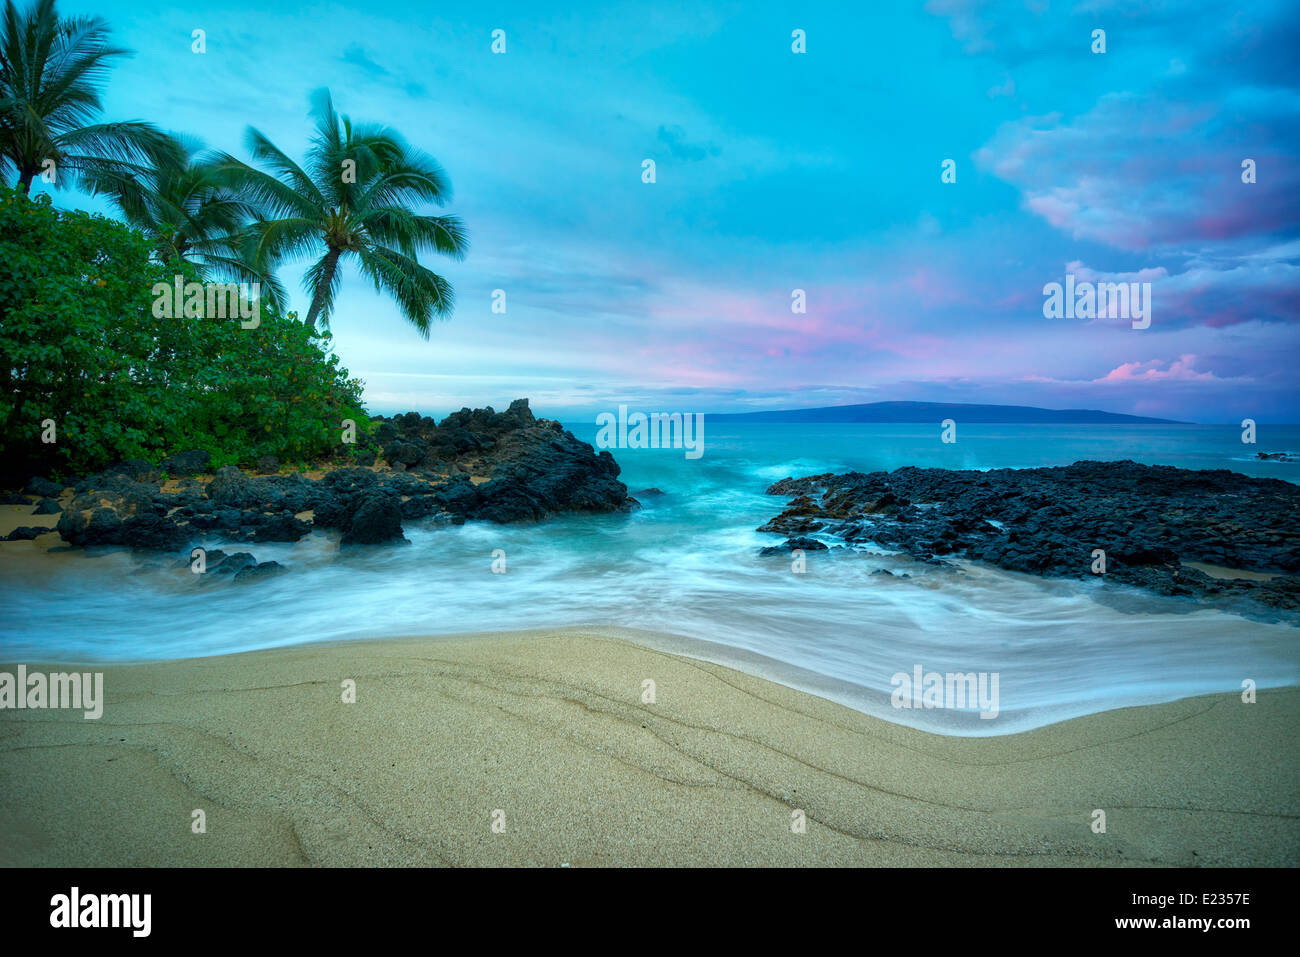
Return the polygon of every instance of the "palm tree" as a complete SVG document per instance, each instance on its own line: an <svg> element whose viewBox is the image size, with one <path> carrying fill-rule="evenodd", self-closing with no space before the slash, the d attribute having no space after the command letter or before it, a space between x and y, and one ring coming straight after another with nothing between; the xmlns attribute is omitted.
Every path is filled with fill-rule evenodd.
<svg viewBox="0 0 1300 957"><path fill-rule="evenodd" d="M398 133L381 125L355 125L336 112L327 89L313 93L311 114L316 128L303 169L255 128L247 130L247 149L266 172L227 156L222 169L228 181L259 209L264 220L253 225L252 259L258 268L268 272L286 259L305 255L318 256L305 275L305 287L312 300L305 322L315 328L318 318L327 330L346 256L380 290L392 294L405 318L427 339L432 318L449 316L455 297L450 282L419 263L418 253L428 251L463 259L468 244L463 225L457 217L420 214L411 208L423 202L443 206L452 192L446 175L432 157L410 147Z"/></svg>
<svg viewBox="0 0 1300 957"><path fill-rule="evenodd" d="M174 159L175 142L148 123L135 122L93 123L101 111L100 90L113 59L130 54L128 50L109 44L107 23L100 17L59 18L53 0L38 0L25 12L20 12L12 0L6 0L0 30L0 168L29 191L36 176L46 170L46 161L53 161L54 183L66 186L88 172L130 168Z"/></svg>
<svg viewBox="0 0 1300 957"><path fill-rule="evenodd" d="M107 195L128 224L144 232L152 241L154 256L162 263L178 260L195 265L201 275L221 275L260 284L262 298L280 306L284 301L283 291L271 271L257 269L250 260L253 235L248 227L257 219L257 208L229 183L221 168L222 154L205 152L197 139L177 137L175 151L178 161L167 161L143 168L96 170L83 175L83 183L91 193Z"/></svg>

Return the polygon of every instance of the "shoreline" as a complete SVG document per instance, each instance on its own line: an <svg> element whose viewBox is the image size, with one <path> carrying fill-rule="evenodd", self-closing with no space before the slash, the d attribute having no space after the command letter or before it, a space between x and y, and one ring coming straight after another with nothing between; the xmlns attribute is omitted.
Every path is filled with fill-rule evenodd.
<svg viewBox="0 0 1300 957"><path fill-rule="evenodd" d="M1067 709L1040 705L1017 709L1000 700L997 720L983 720L976 709L960 711L944 707L900 709L892 705L891 692L869 687L741 646L674 632L588 622L471 632L433 632L421 634L346 635L197 655L165 657L103 658L73 656L49 658L33 656L20 661L0 647L0 672L22 664L33 670L76 671L147 667L238 658L251 655L353 646L358 650L387 644L526 640L558 634L612 640L723 668L843 707L873 720L937 737L960 739L994 739L1028 733L1076 720L1133 708L1167 705L1198 698L1239 695L1240 691L1166 690L1150 693L1135 700L1108 703L1094 709L1095 702L1072 703ZM1255 680L1258 693L1300 689L1295 680ZM924 717L907 721L914 711Z"/></svg>
<svg viewBox="0 0 1300 957"><path fill-rule="evenodd" d="M999 737L950 737L897 725L753 674L590 630L546 629L479 636L338 641L160 663L102 665L107 701L102 719L88 722L75 712L0 710L0 864L629 865L1296 865L1300 851L1293 730L1300 718L1300 688L1262 691L1253 706L1231 693L1107 711ZM190 832L194 809L206 811L207 834ZM1092 813L1106 810L1107 834L1092 833ZM356 704L341 702L345 679L357 682ZM806 813L806 834L790 828L794 810ZM645 679L655 681L655 703L642 701ZM505 833L491 830L495 810L505 811Z"/></svg>

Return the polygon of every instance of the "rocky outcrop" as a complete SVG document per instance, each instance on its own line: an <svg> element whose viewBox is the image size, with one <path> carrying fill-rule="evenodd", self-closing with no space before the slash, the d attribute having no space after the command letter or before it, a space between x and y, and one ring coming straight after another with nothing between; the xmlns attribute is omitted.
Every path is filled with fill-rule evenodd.
<svg viewBox="0 0 1300 957"><path fill-rule="evenodd" d="M474 520L498 522L533 521L567 511L608 512L634 508L611 455L577 439L557 422L535 418L523 398L504 411L463 409L440 422L413 413L382 420L375 431L384 443L384 466L336 468L315 481L302 475L249 474L233 466L222 467L206 484L188 478L164 490L162 472L175 475L207 461L206 452L174 455L159 469L140 461L125 462L75 483L76 495L60 515L57 530L70 545L114 545L173 551L205 539L252 542L293 542L317 528L340 531L342 546L369 545L404 541L403 522L458 523ZM34 495L63 489L40 478L28 484ZM258 463L260 472L273 473L280 465L266 457Z"/></svg>
<svg viewBox="0 0 1300 957"><path fill-rule="evenodd" d="M247 552L237 552L229 555L217 548L206 551L203 573L194 575L194 580L201 585L228 580L239 583L253 581L275 576L288 570L276 561L258 562L254 556ZM195 570L190 556L177 561L174 569L191 572Z"/></svg>
<svg viewBox="0 0 1300 957"><path fill-rule="evenodd" d="M349 504L347 527L341 540L341 545L372 545L405 540L402 529L402 513L398 496L386 489L374 488L358 493L355 502Z"/></svg>
<svg viewBox="0 0 1300 957"><path fill-rule="evenodd" d="M32 477L23 490L24 494L49 498L56 498L63 493L63 484L54 482L42 477Z"/></svg>
<svg viewBox="0 0 1300 957"><path fill-rule="evenodd" d="M1067 467L978 471L902 468L892 472L824 474L775 482L767 493L792 497L788 507L759 530L797 536L816 532L820 537L853 546L881 546L933 564L954 556L986 562L1013 571L1060 577L1092 577L1098 549L1105 552L1105 579L1135 585L1165 594L1232 604L1242 599L1297 613L1300 607L1300 486L1277 479L1260 479L1225 470L1197 471L1133 463L1084 461ZM1209 576L1186 562L1272 576L1253 579Z"/></svg>
<svg viewBox="0 0 1300 957"><path fill-rule="evenodd" d="M779 546L769 546L761 549L760 554L764 556L789 553L795 550L810 551L821 551L829 549L827 545L819 540L806 537L789 538Z"/></svg>

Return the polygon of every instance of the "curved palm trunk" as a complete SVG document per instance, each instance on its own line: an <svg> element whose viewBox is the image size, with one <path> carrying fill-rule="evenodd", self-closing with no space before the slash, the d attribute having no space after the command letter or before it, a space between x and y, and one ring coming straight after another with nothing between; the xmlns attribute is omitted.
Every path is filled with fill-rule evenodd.
<svg viewBox="0 0 1300 957"><path fill-rule="evenodd" d="M335 273L337 269L342 250L331 248L326 257L320 280L305 322L310 327L315 328L317 318L330 294Z"/></svg>

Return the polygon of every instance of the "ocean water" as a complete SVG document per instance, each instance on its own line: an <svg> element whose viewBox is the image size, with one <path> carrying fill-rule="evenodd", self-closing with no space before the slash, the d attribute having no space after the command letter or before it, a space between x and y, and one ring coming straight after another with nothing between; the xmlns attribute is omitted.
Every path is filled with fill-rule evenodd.
<svg viewBox="0 0 1300 957"><path fill-rule="evenodd" d="M409 545L339 551L337 537L319 532L296 544L229 545L216 538L204 544L289 565L290 574L245 585L200 583L166 559L121 551L43 555L0 547L0 661L123 661L211 655L316 641L571 626L619 630L640 641L659 631L688 639L673 649L754 671L898 723L956 735L1000 735L1112 708L1240 689L1247 678L1263 689L1300 683L1299 629L1264 623L1093 581L1051 581L968 564L952 570L919 565L902 556L841 549L807 555L806 572L796 575L787 556L760 558L759 548L783 539L754 529L781 510L786 499L763 494L777 478L828 471L893 469L905 465L965 468L1024 467L1121 458L1193 468L1220 468L1300 482L1300 464L1257 461L1255 451L1300 450L1300 428L1263 428L1256 446L1246 446L1231 426L960 426L956 445L940 444L938 425L718 424L705 419L705 454L692 461L680 450L613 450L631 492L657 487L663 495L638 495L645 507L629 515L569 516L534 525L433 528L407 523ZM982 719L976 709L893 708L894 675L926 672L998 675L998 716ZM579 438L595 442L595 423L565 423ZM506 574L491 572L496 550L505 553Z"/></svg>

